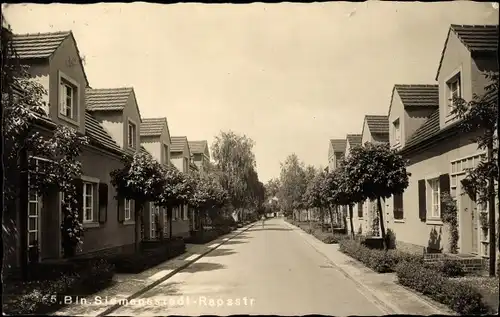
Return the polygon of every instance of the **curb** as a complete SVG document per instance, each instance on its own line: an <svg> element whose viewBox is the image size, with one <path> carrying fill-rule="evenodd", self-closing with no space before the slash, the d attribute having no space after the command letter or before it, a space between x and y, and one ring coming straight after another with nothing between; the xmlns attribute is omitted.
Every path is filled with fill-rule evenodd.
<svg viewBox="0 0 500 317"><path fill-rule="evenodd" d="M198 260L219 247L234 238L251 228L256 223L252 223L243 228L242 226L241 231L226 239L221 241L216 247L210 248L206 251L202 253L194 259L189 261L177 268L163 277L155 281L136 292L126 298L122 300L100 313L95 316L100 317L105 316L115 311L124 305L120 302L127 302L135 298L140 296L163 282L171 277L180 271L186 268Z"/></svg>
<svg viewBox="0 0 500 317"><path fill-rule="evenodd" d="M384 296L377 295L377 292L360 281L355 278L349 273L341 267L332 261L317 248L312 244L308 240L304 240L319 253L323 255L332 265L336 267L338 271L351 280L357 285L364 289L365 291L369 292L371 297L386 311L390 314L406 314L402 311L396 306L390 304ZM457 315L453 312L439 307L425 298L422 298L417 294L411 290L397 283L395 284L400 287L401 287L406 291L415 295L417 300L431 308L436 311L436 314L445 315ZM301 228L294 225L288 222L285 223L290 226L295 228L303 232L309 236L313 238L322 243L322 242L313 235L306 232ZM359 262L359 261L347 255L344 255L355 261Z"/></svg>

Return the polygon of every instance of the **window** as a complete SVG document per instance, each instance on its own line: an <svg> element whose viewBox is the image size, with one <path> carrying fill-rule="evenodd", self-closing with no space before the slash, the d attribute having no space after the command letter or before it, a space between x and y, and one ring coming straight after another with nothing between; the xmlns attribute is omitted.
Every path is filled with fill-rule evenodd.
<svg viewBox="0 0 500 317"><path fill-rule="evenodd" d="M83 221L86 222L92 222L93 220L93 209L94 189L95 185L91 183L84 182L83 185Z"/></svg>
<svg viewBox="0 0 500 317"><path fill-rule="evenodd" d="M124 206L124 220L126 221L131 220L131 200L129 199L125 199Z"/></svg>
<svg viewBox="0 0 500 317"><path fill-rule="evenodd" d="M150 234L151 239L155 239L157 238L157 234L159 217L159 206L155 206L154 204L151 204L150 210L151 230L151 236Z"/></svg>
<svg viewBox="0 0 500 317"><path fill-rule="evenodd" d="M393 123L393 136L395 144L400 142L400 123L399 119L396 119Z"/></svg>
<svg viewBox="0 0 500 317"><path fill-rule="evenodd" d="M128 122L128 147L131 148L135 148L136 146L136 126L134 123L130 122Z"/></svg>
<svg viewBox="0 0 500 317"><path fill-rule="evenodd" d="M30 190L29 194L28 211L28 246L31 247L37 245L39 237L39 212L40 208L39 201L39 197L35 190Z"/></svg>
<svg viewBox="0 0 500 317"><path fill-rule="evenodd" d="M59 94L60 100L59 104L60 114L66 117L71 119L75 119L77 113L75 95L76 88L67 82L62 80L60 85L60 89Z"/></svg>
<svg viewBox="0 0 500 317"><path fill-rule="evenodd" d="M162 208L163 214L164 215L163 222L163 229L165 237L167 234L168 236L169 225L168 223L167 210L166 208Z"/></svg>
<svg viewBox="0 0 500 317"><path fill-rule="evenodd" d="M460 98L462 96L461 93L461 84L460 73L458 73L450 79L447 83L448 97L448 115L450 115L452 110L453 110L454 104L453 100L455 96L456 97Z"/></svg>
<svg viewBox="0 0 500 317"><path fill-rule="evenodd" d="M394 210L393 211L394 215L394 219L400 220L404 219L403 206L403 194L394 194L393 197L393 205Z"/></svg>
<svg viewBox="0 0 500 317"><path fill-rule="evenodd" d="M431 197L431 206L430 204L431 216L434 218L439 218L440 216L440 193L439 182L439 178L429 180L429 186Z"/></svg>

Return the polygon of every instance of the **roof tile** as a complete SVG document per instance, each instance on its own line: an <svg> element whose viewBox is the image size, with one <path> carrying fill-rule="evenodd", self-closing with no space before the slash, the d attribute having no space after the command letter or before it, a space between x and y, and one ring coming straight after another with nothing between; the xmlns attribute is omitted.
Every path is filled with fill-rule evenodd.
<svg viewBox="0 0 500 317"><path fill-rule="evenodd" d="M347 134L347 136L346 138L349 143L351 148L354 147L363 145L362 144L362 135L360 134Z"/></svg>
<svg viewBox="0 0 500 317"><path fill-rule="evenodd" d="M382 115L366 115L365 118L366 121L371 133L374 134L388 134L389 132L389 127L388 116Z"/></svg>
<svg viewBox="0 0 500 317"><path fill-rule="evenodd" d="M171 136L171 145L170 152L183 152L185 144L187 143L189 144L186 136Z"/></svg>
<svg viewBox="0 0 500 317"><path fill-rule="evenodd" d="M395 85L394 87L401 99L404 107L439 107L439 90L438 85L403 85Z"/></svg>
<svg viewBox="0 0 500 317"><path fill-rule="evenodd" d="M330 142L334 152L340 152L344 153L346 149L346 144L347 140L345 139L331 139Z"/></svg>
<svg viewBox="0 0 500 317"><path fill-rule="evenodd" d="M125 88L97 89L87 88L86 90L86 98L87 110L92 111L110 111L117 110L119 111L124 109L129 97L133 90L132 88L127 87Z"/></svg>
<svg viewBox="0 0 500 317"><path fill-rule="evenodd" d="M143 136L158 136L162 133L165 126L167 126L167 120L164 116L163 118L143 118L142 121L140 129L140 135Z"/></svg>
<svg viewBox="0 0 500 317"><path fill-rule="evenodd" d="M85 128L86 134L89 138L91 140L107 148L118 151L123 152L123 151L119 146L100 124L97 119L94 118L90 113L86 111L85 116Z"/></svg>
<svg viewBox="0 0 500 317"><path fill-rule="evenodd" d="M205 150L206 147L208 147L208 142L205 140L201 140L203 141L189 141L189 146L192 154L203 154Z"/></svg>
<svg viewBox="0 0 500 317"><path fill-rule="evenodd" d="M60 45L71 33L71 31L62 31L60 32L52 32L29 34L14 34L12 40L12 45L13 49L20 59L35 58L47 58L51 56Z"/></svg>

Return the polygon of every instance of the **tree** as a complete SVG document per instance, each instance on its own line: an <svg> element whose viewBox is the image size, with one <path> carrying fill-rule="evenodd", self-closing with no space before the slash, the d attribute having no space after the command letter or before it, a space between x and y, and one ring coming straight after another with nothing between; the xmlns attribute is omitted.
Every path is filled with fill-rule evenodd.
<svg viewBox="0 0 500 317"><path fill-rule="evenodd" d="M266 197L268 198L272 198L277 196L280 189L280 184L279 179L273 178L274 179L270 179L265 185Z"/></svg>
<svg viewBox="0 0 500 317"><path fill-rule="evenodd" d="M285 162L281 164L280 181L279 202L283 209L288 215L292 212L295 220L295 210L302 208L302 198L306 188L306 184L305 180L306 176L303 164L299 159L296 154L291 154L286 158Z"/></svg>
<svg viewBox="0 0 500 317"><path fill-rule="evenodd" d="M160 166L161 173L163 174L165 186L160 194L156 199L158 205L166 208L167 212L167 218L169 225L169 238L172 239L172 208L188 203L194 191L194 187L187 175L170 166Z"/></svg>
<svg viewBox="0 0 500 317"><path fill-rule="evenodd" d="M77 195L74 179L81 176L81 164L77 160L83 146L88 143L87 138L78 134L76 130L63 126L57 126L49 119L45 110L47 105L44 99L47 93L44 87L29 74L29 66L21 63L12 44L12 33L9 27L4 27L2 22L2 108L3 112L2 123L4 137L2 158L4 166L4 191L5 199L3 205L4 215L11 219L19 219L21 249L26 250L28 246L27 231L28 194L30 190L41 196L58 192L63 193L63 219L61 224L62 242L65 257L73 256L77 246L82 243L83 231L79 217L80 205L76 199ZM21 252L21 265L23 278L27 278L28 272L27 268L28 258L26 252ZM18 221L11 222L4 218L4 229L8 233L17 229L11 226ZM49 129L50 133L48 136L39 133L42 126ZM38 258L38 245L29 254L35 253L34 260Z"/></svg>
<svg viewBox="0 0 500 317"><path fill-rule="evenodd" d="M402 194L409 184L409 174L406 170L407 161L399 154L395 150L391 150L388 144L376 144L366 143L364 147L358 147L351 149L349 160L346 162L345 167L346 172L345 177L349 180L348 184L354 188L361 197L366 197L372 201L377 200L377 209L380 221L380 225L383 242L386 249L388 249L385 230L381 199L385 199L390 197L395 194Z"/></svg>
<svg viewBox="0 0 500 317"><path fill-rule="evenodd" d="M319 210L325 207L327 204L325 197L323 195L322 186L325 181L325 172L318 171L314 177L314 178L310 179L307 186L304 196L304 203L307 208L316 208ZM323 225L323 218L321 218L321 225ZM333 229L332 232L333 234Z"/></svg>
<svg viewBox="0 0 500 317"><path fill-rule="evenodd" d="M220 182L225 191L228 193L231 205L235 209L248 207L251 201L250 186L249 182L253 172L255 172L255 156L253 152L254 141L246 136L237 134L231 131L227 132L222 132L216 137L212 147L212 151L216 166L220 173Z"/></svg>
<svg viewBox="0 0 500 317"><path fill-rule="evenodd" d="M473 140L478 143L478 148L487 151L486 160L481 161L478 166L467 170L467 174L463 182L462 182L467 192L472 193L478 203L487 205L489 222L488 228L489 232L489 276L495 276L496 260L496 247L493 241L497 240L496 236L495 191L494 184L499 175L498 158L498 96L499 76L498 72L487 72L485 75L489 82L486 86L483 95L474 94L473 99L468 102L458 96L454 96L453 101L454 106L452 113L460 118L460 126L464 132L480 131L480 134Z"/></svg>
<svg viewBox="0 0 500 317"><path fill-rule="evenodd" d="M159 197L163 194L166 186L167 179L163 172L163 168L151 155L137 151L133 156L125 155L122 159L124 165L123 168L114 170L110 173L111 179L111 184L117 189L117 195L116 199L127 199L134 200L135 204L135 240L136 250L138 250L144 232L143 221L140 221L143 212L144 206L146 202L158 202ZM140 222L141 227L137 227Z"/></svg>

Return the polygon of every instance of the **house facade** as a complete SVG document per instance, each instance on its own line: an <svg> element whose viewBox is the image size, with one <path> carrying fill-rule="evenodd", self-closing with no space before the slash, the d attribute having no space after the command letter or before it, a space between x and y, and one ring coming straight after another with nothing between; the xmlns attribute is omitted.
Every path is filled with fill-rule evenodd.
<svg viewBox="0 0 500 317"><path fill-rule="evenodd" d="M208 143L205 139L201 141L189 141L189 146L193 159L194 164L198 167L198 171L201 173L207 172L207 167L210 162L210 155Z"/></svg>
<svg viewBox="0 0 500 317"><path fill-rule="evenodd" d="M329 143L328 160L328 169L330 172L335 170L338 167L345 155L346 147L346 139L331 139Z"/></svg>
<svg viewBox="0 0 500 317"><path fill-rule="evenodd" d="M77 254L87 254L97 252L116 252L133 247L134 239L133 213L126 218L123 209L119 209L119 201L115 200L116 192L110 182L110 171L122 167L121 157L126 152L109 130L104 127L95 113L89 110L88 98L89 84L79 54L76 42L72 32L13 35L13 46L22 64L29 66L29 72L35 80L42 84L47 91L45 111L47 115L37 129L43 134L50 135L59 124L74 128L80 133L89 137L90 144L84 147L79 158L83 172L81 178L76 181L77 191L81 198L81 219L84 229L83 245ZM39 250L39 261L62 258L60 225L61 221L61 193L55 192L40 197L35 193L29 193L28 210L16 211L9 220L4 219L4 236L12 252L6 254L4 266L7 270L18 268L21 264L22 253L37 245ZM20 234L27 234L27 244L21 243ZM20 221L27 214L28 224L21 226ZM43 158L31 157L30 159L42 162ZM20 213L26 213L22 218Z"/></svg>
<svg viewBox="0 0 500 317"><path fill-rule="evenodd" d="M437 85L395 85L389 113L389 122L393 128L395 122L399 122L399 129L391 129L390 144L409 160L408 172L411 173L409 185L403 194L388 200L388 204L392 217L388 226L395 234L398 247L415 252L425 252L429 253L449 251L449 226L443 222L442 215L447 206L441 196L445 192L449 193L455 202L458 210L459 253L475 255L479 258L488 258L488 238L481 229L480 219L487 213L487 207L475 203L475 198L465 193L461 182L465 176L467 168L475 167L485 155L472 140L476 133L463 133L457 124L459 120L451 114L454 94L470 101L474 94L482 94L487 83L484 72L490 70L498 70L497 50L498 46L498 26L475 26L451 25L443 50L436 77Z"/></svg>
<svg viewBox="0 0 500 317"><path fill-rule="evenodd" d="M351 149L362 146L362 134L347 134L346 139L346 144L345 159L350 155ZM352 216L354 232L356 233L359 232L359 228L362 224L363 214L363 203L358 203L353 206L353 218ZM352 230L348 222L347 231L349 232ZM347 219L349 223L350 220L350 216L347 212Z"/></svg>

